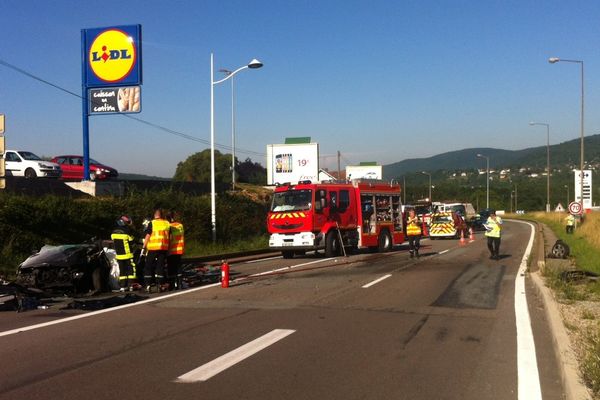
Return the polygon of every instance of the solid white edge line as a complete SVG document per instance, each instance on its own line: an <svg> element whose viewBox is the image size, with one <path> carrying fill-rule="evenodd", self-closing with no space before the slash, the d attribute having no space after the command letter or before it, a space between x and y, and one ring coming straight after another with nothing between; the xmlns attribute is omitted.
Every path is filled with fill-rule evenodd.
<svg viewBox="0 0 600 400"><path fill-rule="evenodd" d="M58 324L85 318L97 315L120 310L144 304L155 302L182 295L214 287L221 284L220 282L212 284L190 289L185 290L170 294L152 298L132 303L91 312L68 317L33 325L13 329L8 331L0 332L0 337L12 335L17 333L24 332Z"/></svg>
<svg viewBox="0 0 600 400"><path fill-rule="evenodd" d="M438 254L441 254L439 255L444 254L450 251L449 250L449 249L447 249L445 250L438 252Z"/></svg>
<svg viewBox="0 0 600 400"><path fill-rule="evenodd" d="M368 288L388 278L392 276L391 274L388 274L375 280L369 283L362 286L362 288Z"/></svg>
<svg viewBox="0 0 600 400"><path fill-rule="evenodd" d="M259 262L268 260L279 259L284 258L281 256L273 256L275 257L263 258L255 260L252 260L244 262L246 264L258 263Z"/></svg>
<svg viewBox="0 0 600 400"><path fill-rule="evenodd" d="M268 333L201 366L178 377L174 382L181 383L189 383L205 381L240 362L264 349L295 332L295 330L283 329L276 329Z"/></svg>
<svg viewBox="0 0 600 400"><path fill-rule="evenodd" d="M535 345L527 303L525 285L525 274L527 270L527 261L532 250L535 233L535 228L532 223L514 220L512 221L525 224L530 225L531 231L530 238L521 262L515 281L515 314L517 337L518 388L518 399L523 400L541 400L542 398L538 367L537 362Z"/></svg>

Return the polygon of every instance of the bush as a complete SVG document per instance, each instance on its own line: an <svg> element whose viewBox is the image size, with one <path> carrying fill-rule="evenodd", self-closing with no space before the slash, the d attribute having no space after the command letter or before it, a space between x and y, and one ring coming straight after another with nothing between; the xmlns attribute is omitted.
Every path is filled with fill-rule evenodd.
<svg viewBox="0 0 600 400"><path fill-rule="evenodd" d="M143 218L151 215L156 207L180 211L185 228L186 241L192 248L203 248L204 244L212 242L210 197L190 195L172 190L165 190L157 192L132 192L121 198L88 198L76 199L51 195L40 197L32 197L4 192L0 194L0 275L13 275L19 263L36 250L45 244L81 243L93 237L108 239L118 217L124 214L130 215L134 221L134 227L141 238ZM248 241L249 237L264 236L266 232L266 203L254 201L236 194L219 194L217 200L217 236L220 244L226 246L234 242L239 248L239 242Z"/></svg>

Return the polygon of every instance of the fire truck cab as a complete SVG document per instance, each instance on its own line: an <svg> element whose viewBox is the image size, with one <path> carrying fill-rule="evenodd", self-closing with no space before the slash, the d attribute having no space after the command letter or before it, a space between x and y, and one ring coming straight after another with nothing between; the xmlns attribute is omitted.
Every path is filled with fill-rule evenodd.
<svg viewBox="0 0 600 400"><path fill-rule="evenodd" d="M404 225L401 207L400 186L396 184L392 185L386 182L373 180L354 180L346 183L313 183L309 181L302 181L297 184L285 183L276 187L271 207L267 218L268 230L270 234L269 245L271 249L280 250L284 258L291 258L296 254L302 254L308 251L324 250L327 258L342 254L342 248L354 249L367 247L373 250L390 251L393 245L404 242Z"/></svg>

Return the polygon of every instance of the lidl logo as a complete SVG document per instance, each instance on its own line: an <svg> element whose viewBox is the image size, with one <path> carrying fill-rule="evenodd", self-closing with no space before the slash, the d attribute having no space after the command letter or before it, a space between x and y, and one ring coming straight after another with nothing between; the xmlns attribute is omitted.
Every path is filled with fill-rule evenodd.
<svg viewBox="0 0 600 400"><path fill-rule="evenodd" d="M107 29L99 34L93 41L89 49L88 59L91 70L96 77L102 81L113 83L118 82L126 78L135 66L137 55L134 40L129 34L117 29Z"/></svg>

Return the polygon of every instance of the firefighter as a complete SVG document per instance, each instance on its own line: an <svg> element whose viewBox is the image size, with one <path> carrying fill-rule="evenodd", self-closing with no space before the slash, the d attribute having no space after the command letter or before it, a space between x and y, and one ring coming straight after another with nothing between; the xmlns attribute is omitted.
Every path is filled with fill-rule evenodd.
<svg viewBox="0 0 600 400"><path fill-rule="evenodd" d="M144 243L143 247L146 251L144 275L144 284L147 292L150 292L152 284L156 284L159 292L164 279L166 256L167 258L169 247L169 239L170 225L168 221L163 218L163 211L155 208L153 220L149 223L145 233Z"/></svg>
<svg viewBox="0 0 600 400"><path fill-rule="evenodd" d="M566 223L566 232L567 234L571 234L574 232L575 224L575 218L573 214L569 214L565 219Z"/></svg>
<svg viewBox="0 0 600 400"><path fill-rule="evenodd" d="M501 232L503 223L501 218L497 216L495 210L491 210L488 218L484 226L486 230L485 235L487 238L487 246L490 252L490 259L499 259L499 251L501 240Z"/></svg>
<svg viewBox="0 0 600 400"><path fill-rule="evenodd" d="M132 280L136 279L136 266L133 259L134 257L132 250L134 239L132 232L132 219L126 215L122 215L116 222L116 226L111 235L113 241L116 254L116 258L119 265L119 281L120 291L131 290L131 286Z"/></svg>
<svg viewBox="0 0 600 400"><path fill-rule="evenodd" d="M419 259L420 238L422 233L421 228L421 222L416 214L414 209L410 209L407 219L406 230L406 234L408 239L410 256L412 259L415 255Z"/></svg>
<svg viewBox="0 0 600 400"><path fill-rule="evenodd" d="M174 289L181 290L182 288L182 276L181 259L184 252L184 229L183 225L180 221L180 217L178 213L173 211L167 215L167 219L170 223L170 237L169 254L167 258L167 273L169 284L169 291Z"/></svg>

